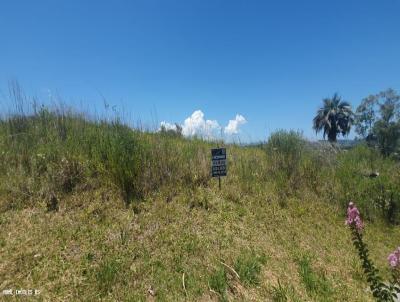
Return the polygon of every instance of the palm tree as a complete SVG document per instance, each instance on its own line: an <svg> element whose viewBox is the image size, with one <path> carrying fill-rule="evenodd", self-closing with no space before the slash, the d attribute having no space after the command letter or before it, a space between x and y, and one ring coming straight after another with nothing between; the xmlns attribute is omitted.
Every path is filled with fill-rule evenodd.
<svg viewBox="0 0 400 302"><path fill-rule="evenodd" d="M313 128L317 133L323 130L323 138L327 135L330 142L336 142L338 134L342 134L344 136L348 134L354 121L354 113L352 112L351 105L347 102L342 100L340 96L336 92L331 99L327 98L323 100L323 107L318 110L316 115L313 120Z"/></svg>

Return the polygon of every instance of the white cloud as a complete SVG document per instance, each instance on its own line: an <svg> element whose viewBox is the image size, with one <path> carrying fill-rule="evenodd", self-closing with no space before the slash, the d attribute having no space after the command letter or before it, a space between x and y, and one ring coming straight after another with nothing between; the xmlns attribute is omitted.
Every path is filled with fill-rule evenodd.
<svg viewBox="0 0 400 302"><path fill-rule="evenodd" d="M200 136L209 139L219 136L222 128L216 120L211 120L205 119L204 113L200 110L196 110L189 117L185 119L183 124L181 125L182 129L182 135L189 137L196 136ZM241 115L237 114L234 120L229 120L228 125L224 129L224 133L227 135L231 135L239 133L239 127L247 122L245 118ZM168 122L164 121L160 125L160 130L162 126L167 130L176 130L177 128L176 124L172 124Z"/></svg>
<svg viewBox="0 0 400 302"><path fill-rule="evenodd" d="M229 120L229 122L227 126L224 129L225 134L231 135L236 134L239 132L239 127L244 124L248 122L247 121L242 115L238 114L237 114L234 120Z"/></svg>
<svg viewBox="0 0 400 302"><path fill-rule="evenodd" d="M176 124L172 124L168 122L162 121L160 124L160 129L159 129L160 131L163 126L165 129L166 130L172 130L176 131L177 129Z"/></svg>
<svg viewBox="0 0 400 302"><path fill-rule="evenodd" d="M186 118L182 127L182 132L184 136L192 136L196 135L203 136L209 138L213 137L215 133L220 127L216 120L204 120L204 113L200 110L195 110L190 117Z"/></svg>

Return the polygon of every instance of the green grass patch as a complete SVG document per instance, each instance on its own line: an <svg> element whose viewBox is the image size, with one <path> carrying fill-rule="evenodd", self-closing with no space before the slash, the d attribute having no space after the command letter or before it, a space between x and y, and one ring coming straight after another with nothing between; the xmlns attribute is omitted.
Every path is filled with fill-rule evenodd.
<svg viewBox="0 0 400 302"><path fill-rule="evenodd" d="M254 251L243 251L239 256L236 261L234 265L235 271L239 274L241 282L245 285L249 286L258 285L260 282L260 274L262 267L262 265L266 263L267 257L263 254L258 254Z"/></svg>
<svg viewBox="0 0 400 302"><path fill-rule="evenodd" d="M293 288L291 285L280 283L282 282L278 279L277 285L271 287L271 290L270 290L272 301L277 302L290 302L288 301L295 302L300 301L298 297L297 297Z"/></svg>
<svg viewBox="0 0 400 302"><path fill-rule="evenodd" d="M103 295L108 294L106 293L112 292L113 288L113 285L116 283L117 279L119 273L121 268L121 264L115 259L107 259L100 263L100 264L95 273L95 277L99 290L99 292Z"/></svg>
<svg viewBox="0 0 400 302"><path fill-rule="evenodd" d="M328 297L334 293L330 283L326 278L325 274L318 272L318 273L313 269L311 261L311 257L307 255L303 255L297 260L298 268L298 273L303 284L308 294L312 296Z"/></svg>
<svg viewBox="0 0 400 302"><path fill-rule="evenodd" d="M227 296L228 280L226 272L223 266L219 266L209 277L208 283L210 288L211 289L216 292L219 296L220 301L227 301Z"/></svg>

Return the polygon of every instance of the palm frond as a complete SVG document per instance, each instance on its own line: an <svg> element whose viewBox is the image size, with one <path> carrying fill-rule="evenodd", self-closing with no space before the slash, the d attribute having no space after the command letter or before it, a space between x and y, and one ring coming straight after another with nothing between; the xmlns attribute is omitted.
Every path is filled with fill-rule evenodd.
<svg viewBox="0 0 400 302"><path fill-rule="evenodd" d="M330 139L340 133L344 135L348 134L354 121L354 114L352 111L350 103L342 100L338 93L336 93L330 98L323 98L323 106L317 110L317 113L313 120L313 127L317 133L323 129L323 137L325 138L327 134Z"/></svg>

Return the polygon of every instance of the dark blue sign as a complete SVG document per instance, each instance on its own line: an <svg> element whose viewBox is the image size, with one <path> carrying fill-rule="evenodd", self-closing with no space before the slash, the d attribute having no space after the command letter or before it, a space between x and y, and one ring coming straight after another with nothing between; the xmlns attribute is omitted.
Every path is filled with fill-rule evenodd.
<svg viewBox="0 0 400 302"><path fill-rule="evenodd" d="M211 150L212 160L212 168L211 173L212 171L212 177L215 177L226 176L227 173L226 168L226 149L224 148L216 148Z"/></svg>

